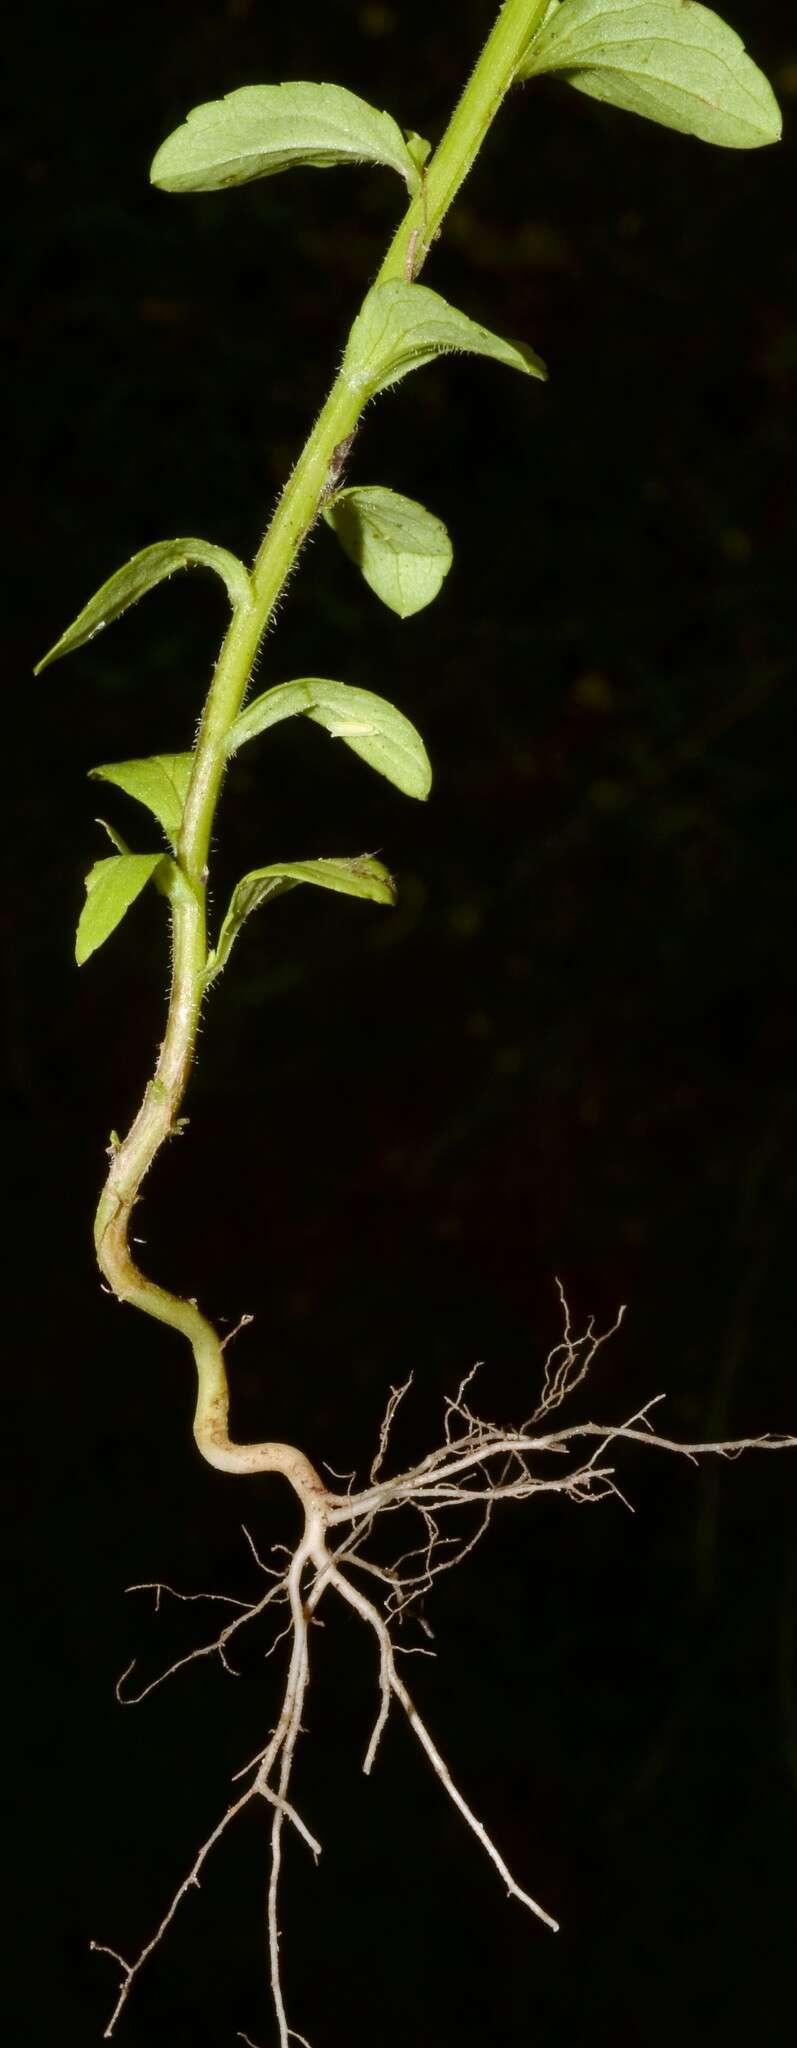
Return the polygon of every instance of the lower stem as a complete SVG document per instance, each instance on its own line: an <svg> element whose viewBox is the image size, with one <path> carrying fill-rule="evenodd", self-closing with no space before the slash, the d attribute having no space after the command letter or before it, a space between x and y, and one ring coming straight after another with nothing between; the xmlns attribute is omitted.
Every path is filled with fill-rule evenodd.
<svg viewBox="0 0 797 2048"><path fill-rule="evenodd" d="M231 1440L228 1427L229 1393L222 1341L195 1301L181 1298L148 1279L137 1267L129 1243L130 1222L143 1178L164 1142L179 1131L179 1111L190 1074L202 995L201 968L205 958L204 897L188 891L172 904L173 936L172 985L166 1031L154 1078L149 1084L140 1109L124 1142L112 1147L111 1165L95 1219L95 1246L99 1267L115 1297L183 1334L192 1347L197 1375L197 1397L193 1427L196 1444L206 1461L220 1470L239 1473L260 1471L281 1472L290 1481L308 1511L327 1490L309 1460L297 1448L276 1442L240 1446Z"/></svg>

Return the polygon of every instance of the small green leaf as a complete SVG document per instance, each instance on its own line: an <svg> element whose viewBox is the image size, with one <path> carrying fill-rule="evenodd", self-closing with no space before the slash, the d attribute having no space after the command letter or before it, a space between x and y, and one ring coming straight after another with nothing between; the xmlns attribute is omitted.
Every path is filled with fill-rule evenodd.
<svg viewBox="0 0 797 2048"><path fill-rule="evenodd" d="M431 143L413 130L405 130L405 139L407 148L419 173L422 173L431 153Z"/></svg>
<svg viewBox="0 0 797 2048"><path fill-rule="evenodd" d="M420 800L428 796L431 785L431 768L426 750L416 729L393 705L369 692L323 678L306 678L277 686L252 702L235 720L228 735L227 750L231 755L249 740L288 717L304 714L325 728L332 738L341 738L357 754L404 793Z"/></svg>
<svg viewBox="0 0 797 2048"><path fill-rule="evenodd" d="M294 167L322 168L371 161L396 170L413 194L421 181L416 155L391 116L376 109L343 87L299 81L277 85L245 86L190 111L183 125L165 140L153 160L150 175L153 184L171 192L213 190L238 185Z"/></svg>
<svg viewBox="0 0 797 2048"><path fill-rule="evenodd" d="M143 804L158 820L172 844L176 846L182 822L183 811L194 760L193 753L159 755L142 759L104 765L89 771L91 779L99 779L118 787Z"/></svg>
<svg viewBox="0 0 797 2048"><path fill-rule="evenodd" d="M87 899L78 924L75 953L77 964L82 965L110 935L166 857L157 853L141 855L132 854L114 855L96 862L86 878Z"/></svg>
<svg viewBox="0 0 797 2048"><path fill-rule="evenodd" d="M415 369L446 353L464 352L485 355L534 377L545 379L548 373L540 358L525 344L508 342L465 316L429 288L408 282L390 281L372 287L350 332L341 370L353 391L373 397Z"/></svg>
<svg viewBox="0 0 797 2048"><path fill-rule="evenodd" d="M452 562L452 547L445 525L420 504L381 486L347 488L339 492L324 510L324 518L337 535L346 554L359 567L366 582L381 600L404 619L419 611L436 597Z"/></svg>
<svg viewBox="0 0 797 2048"><path fill-rule="evenodd" d="M195 565L213 569L225 583L233 609L248 609L252 600L252 590L247 570L239 559L221 547L190 537L152 544L129 560L98 591L34 669L36 676L52 663L93 638L148 591L180 569Z"/></svg>
<svg viewBox="0 0 797 2048"><path fill-rule="evenodd" d="M569 0L552 6L529 46L518 75L526 78L546 72L561 72L572 86L590 96L711 143L732 148L751 148L778 141L782 126L779 108L767 79L747 55L741 38L718 16L694 0Z"/></svg>
<svg viewBox="0 0 797 2048"><path fill-rule="evenodd" d="M265 902L301 884L310 884L339 893L392 906L396 899L395 884L387 869L371 855L352 858L322 859L292 863L279 863L247 874L237 885L220 931L218 944L210 956L204 979L207 985L221 971L244 921Z"/></svg>

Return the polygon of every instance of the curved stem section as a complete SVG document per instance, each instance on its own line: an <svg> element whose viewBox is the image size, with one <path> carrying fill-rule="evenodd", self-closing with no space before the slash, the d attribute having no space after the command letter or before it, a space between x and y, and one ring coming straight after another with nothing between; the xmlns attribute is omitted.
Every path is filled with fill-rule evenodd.
<svg viewBox="0 0 797 2048"><path fill-rule="evenodd" d="M201 1454L216 1468L231 1472L280 1472L289 1480L310 1517L327 1491L311 1463L298 1449L281 1443L235 1444L228 1432L229 1393L221 1340L194 1300L184 1300L146 1278L134 1263L129 1244L130 1221L144 1178L163 1143L180 1128L179 1114L192 1068L207 963L206 892L209 848L226 762L226 738L243 702L261 641L276 603L333 482L337 482L363 407L363 397L339 374L286 486L252 568L249 598L238 604L224 640L200 725L178 849L178 876L171 894L173 938L172 975L166 1028L154 1075L128 1135L111 1148L111 1165L96 1217L95 1242L99 1266L113 1294L186 1336L193 1352L199 1384L193 1434ZM416 277L515 75L527 43L546 12L547 0L505 0L494 27L421 185L393 238L376 281Z"/></svg>

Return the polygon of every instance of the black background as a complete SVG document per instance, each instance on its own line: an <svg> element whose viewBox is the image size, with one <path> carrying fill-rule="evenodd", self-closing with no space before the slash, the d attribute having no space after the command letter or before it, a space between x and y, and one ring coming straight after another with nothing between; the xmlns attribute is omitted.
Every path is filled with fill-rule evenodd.
<svg viewBox="0 0 797 2048"><path fill-rule="evenodd" d="M473 361L425 369L369 413L349 476L417 495L450 524L456 564L435 607L404 625L381 609L322 531L291 586L259 680L325 673L394 697L425 733L437 776L429 806L412 805L297 720L237 764L220 815L215 904L244 870L273 858L379 849L400 882L395 914L299 891L249 929L207 1013L187 1135L156 1168L141 1215L149 1270L229 1321L257 1312L231 1354L236 1434L288 1436L337 1469L367 1468L387 1389L413 1367L417 1383L396 1449L418 1455L438 1432L442 1397L478 1357L484 1409L507 1419L529 1412L558 1323L556 1273L579 1320L629 1311L577 1412L614 1420L660 1391L675 1435L795 1428L792 1257L795 1134L792 796L794 260L791 149L716 153L546 84L510 100L427 268L426 281L499 332L527 337L551 365L546 388ZM399 189L386 173L299 174L224 196L171 200L147 187L149 157L189 106L249 81L322 76L346 84L435 139L493 17L489 0L450 6L174 1L119 10L77 3L26 8L12 53L9 323L14 350L5 713L13 857L3 903L11 1266L6 1317L13 1395L9 1460L21 1534L7 1685L22 1724L6 1765L19 1823L9 1866L21 1975L13 2041L99 2040L114 1997L114 1966L87 1953L90 1935L131 1951L145 1938L273 1716L280 1673L253 1642L236 1682L202 1665L129 1714L114 1704L113 1678L135 1653L146 1677L188 1645L196 1609L152 1608L125 1585L158 1577L187 1589L255 1590L240 1518L263 1546L293 1533L295 1511L275 1483L234 1484L203 1468L190 1445L191 1376L178 1341L120 1311L98 1291L89 1231L107 1135L133 1113L160 1034L167 974L161 902L141 900L120 937L76 976L70 952L86 868L100 852L91 763L189 745L223 622L212 579L178 577L92 647L33 683L31 665L110 570L151 539L196 532L250 556L395 220ZM423 1712L519 1877L564 1923L555 1939L511 1904L397 1722L369 1783L358 1772L375 1702L372 1645L332 1613L314 1643L318 1670L296 1796L326 1848L319 1871L290 1843L283 1912L289 2009L315 2048L351 2043L737 2042L772 2038L790 1980L797 1767L793 1657L794 1467L784 1454L709 1472L622 1453L618 1475L637 1512L542 1501L504 1515L484 1549L431 1603L438 1659L409 1667ZM265 1817L252 1815L223 1847L118 2026L119 2044L271 2042L263 1953ZM797 58L790 10L738 0L732 18L792 106ZM108 792L101 807L144 848L144 815Z"/></svg>

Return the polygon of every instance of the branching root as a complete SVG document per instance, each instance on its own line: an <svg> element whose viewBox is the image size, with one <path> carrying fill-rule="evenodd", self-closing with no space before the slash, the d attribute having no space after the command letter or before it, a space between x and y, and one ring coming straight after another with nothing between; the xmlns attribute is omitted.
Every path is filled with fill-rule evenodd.
<svg viewBox="0 0 797 2048"><path fill-rule="evenodd" d="M290 1641L288 1666L278 1720L266 1745L235 1776L249 1782L206 1837L153 1934L132 1963L102 1942L91 1947L113 1959L120 1971L120 1989L104 2035L110 2039L140 1971L165 1936L187 1892L199 1883L206 1858L239 1814L259 1797L271 1808L271 1849L267 1915L271 1989L280 2047L305 2040L288 2025L281 1974L278 1911L284 1823L288 1822L317 1860L322 1848L291 1800L291 1784L310 1675L309 1634L322 1600L336 1594L372 1630L378 1653L378 1707L363 1766L370 1774L393 1703L397 1701L436 1778L483 1848L511 1896L555 1932L558 1922L516 1881L496 1845L454 1781L396 1666L399 1649L423 1653L423 1644L397 1644L394 1631L411 1616L427 1635L431 1633L418 1607L442 1573L461 1563L486 1533L498 1503L560 1493L579 1506L615 1497L628 1505L618 1483L613 1454L626 1442L678 1455L695 1462L706 1456L732 1458L749 1449L770 1450L797 1445L797 1437L775 1436L689 1444L658 1434L651 1418L662 1397L651 1400L621 1424L551 1425L564 1401L583 1382L600 1347L620 1325L622 1309L611 1329L597 1335L591 1319L581 1336L574 1334L563 1290L558 1283L564 1333L544 1366L540 1399L528 1421L515 1429L482 1420L471 1405L476 1366L464 1377L454 1398L445 1401L442 1441L412 1468L387 1476L393 1425L412 1378L390 1393L367 1486L357 1491L352 1480L345 1494L331 1490L304 1499L305 1525L301 1541L283 1565L263 1562L247 1529L244 1533L255 1563L271 1580L265 1594L253 1602L202 1593L182 1595L163 1585L129 1589L154 1591L157 1608L165 1595L191 1601L217 1600L236 1612L210 1640L196 1647L134 1693L126 1689L132 1663L117 1682L120 1703L137 1704L191 1661L217 1656L227 1672L235 1673L229 1652L237 1634L273 1607L286 1609L286 1623L273 1642ZM387 1565L366 1553L377 1522L397 1512L405 1523L408 1512L415 1517L418 1536ZM465 1531L447 1529L446 1517L465 1510ZM366 1575L374 1597L363 1592L358 1575Z"/></svg>

